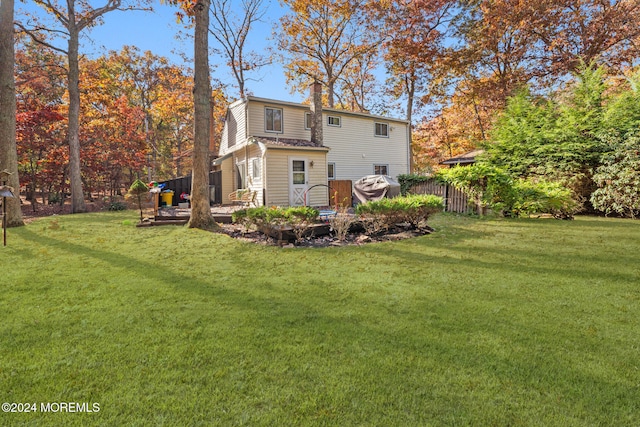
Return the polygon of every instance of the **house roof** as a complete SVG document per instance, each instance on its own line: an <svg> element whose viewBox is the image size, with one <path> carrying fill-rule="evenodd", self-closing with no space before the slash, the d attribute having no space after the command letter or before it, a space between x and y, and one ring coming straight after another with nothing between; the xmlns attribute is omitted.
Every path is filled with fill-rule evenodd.
<svg viewBox="0 0 640 427"><path fill-rule="evenodd" d="M284 138L268 137L251 137L250 140L255 143L260 143L270 148L292 148L297 149L297 148L318 150L325 151L329 151L329 148L324 146L320 146L314 143L309 140L299 139Z"/></svg>
<svg viewBox="0 0 640 427"><path fill-rule="evenodd" d="M476 157L484 153L484 150L480 149L476 149L451 158L445 160L440 162L440 164L447 165L466 164L470 164L475 162Z"/></svg>
<svg viewBox="0 0 640 427"><path fill-rule="evenodd" d="M342 110L325 107L323 107L323 113L339 115L347 115L373 119L383 121L389 121L408 124L407 120L377 115L373 115L369 113L348 111L349 110ZM307 104L296 103L292 102L251 96L247 96L245 99L241 99L236 101L229 106L231 107L241 103L250 101L263 103L301 108L309 110L310 106Z"/></svg>

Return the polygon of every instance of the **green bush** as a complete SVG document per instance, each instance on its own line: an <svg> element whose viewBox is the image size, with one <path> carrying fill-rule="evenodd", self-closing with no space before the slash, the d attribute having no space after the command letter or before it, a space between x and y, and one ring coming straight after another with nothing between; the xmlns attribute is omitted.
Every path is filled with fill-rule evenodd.
<svg viewBox="0 0 640 427"><path fill-rule="evenodd" d="M412 174L402 174L397 177L399 183L401 187L401 193L404 197L413 186L421 183L426 182L433 178L429 176L420 175Z"/></svg>
<svg viewBox="0 0 640 427"><path fill-rule="evenodd" d="M472 199L507 217L529 216L535 214L550 214L557 218L572 218L575 212L579 209L579 205L573 197L572 191L559 183L540 180L515 180L507 173L499 168L484 164L477 164L470 166L458 167L442 170L438 174L438 179L462 190Z"/></svg>
<svg viewBox="0 0 640 427"><path fill-rule="evenodd" d="M426 223L427 219L434 213L442 211L444 205L442 198L434 195L409 195L389 199L385 198L378 201L372 201L358 205L356 211L360 218L368 234L377 234L394 226L399 223L407 223L413 228L417 228Z"/></svg>
<svg viewBox="0 0 640 427"><path fill-rule="evenodd" d="M48 198L48 203L49 205L58 204L62 204L62 203L64 199L62 195L58 193L49 193Z"/></svg>
<svg viewBox="0 0 640 427"><path fill-rule="evenodd" d="M593 178L598 188L591 194L591 202L595 208L609 214L614 213L628 217L635 218L640 215L640 134L630 136L627 140L618 141L615 137L611 143L613 151L604 157L601 165L596 171Z"/></svg>
<svg viewBox="0 0 640 427"><path fill-rule="evenodd" d="M535 214L551 214L554 218L563 219L573 218L574 213L578 210L579 205L572 196L571 190L558 183L543 181L536 182L520 180L514 184L514 191L516 198L511 206L509 210L512 216L529 216Z"/></svg>
<svg viewBox="0 0 640 427"><path fill-rule="evenodd" d="M112 201L108 203L106 207L108 211L122 211L127 209L127 205L123 202L119 201Z"/></svg>
<svg viewBox="0 0 640 427"><path fill-rule="evenodd" d="M493 166L482 164L476 164L469 166L458 166L453 168L440 170L435 178L462 190L474 201L480 201L484 206L488 206L495 211L502 212L508 216L511 207L517 198L514 189L514 182L510 175L501 169Z"/></svg>

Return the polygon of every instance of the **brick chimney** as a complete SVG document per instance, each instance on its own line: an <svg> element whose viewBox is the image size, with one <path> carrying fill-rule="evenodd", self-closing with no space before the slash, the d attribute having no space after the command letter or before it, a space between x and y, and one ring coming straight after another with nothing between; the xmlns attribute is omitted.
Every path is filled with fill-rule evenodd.
<svg viewBox="0 0 640 427"><path fill-rule="evenodd" d="M320 82L314 81L311 85L311 136L311 142L319 146L323 146L323 126L322 103L322 86Z"/></svg>

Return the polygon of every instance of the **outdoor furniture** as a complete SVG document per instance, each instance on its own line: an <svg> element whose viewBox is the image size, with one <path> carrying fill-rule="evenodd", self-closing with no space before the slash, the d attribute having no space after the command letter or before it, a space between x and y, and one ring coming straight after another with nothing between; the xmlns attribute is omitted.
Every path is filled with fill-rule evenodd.
<svg viewBox="0 0 640 427"><path fill-rule="evenodd" d="M336 217L338 213L334 210L320 210L319 212L319 216L322 221L326 223L328 223L330 219L332 219Z"/></svg>
<svg viewBox="0 0 640 427"><path fill-rule="evenodd" d="M256 204L256 200L257 192L252 190L244 189L238 189L231 193L230 193L228 197L231 202L235 204L239 204L245 206L251 206Z"/></svg>

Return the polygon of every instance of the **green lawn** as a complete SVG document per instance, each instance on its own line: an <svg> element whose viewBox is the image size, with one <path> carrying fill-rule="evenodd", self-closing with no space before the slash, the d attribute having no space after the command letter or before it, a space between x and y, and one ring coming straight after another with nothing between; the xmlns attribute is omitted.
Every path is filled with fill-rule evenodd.
<svg viewBox="0 0 640 427"><path fill-rule="evenodd" d="M0 413L0 425L225 426L233 425L438 426L640 426L640 222L586 217L570 221L540 220L486 220L440 215L430 221L437 233L406 241L327 249L283 249L238 242L228 237L180 227L135 228L136 212L65 216L43 219L8 232L8 246L0 249L0 402L36 402L38 413ZM101 410L91 413L41 413L41 403L96 402Z"/></svg>

